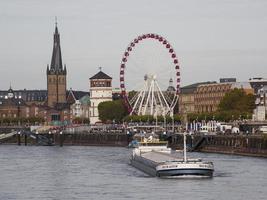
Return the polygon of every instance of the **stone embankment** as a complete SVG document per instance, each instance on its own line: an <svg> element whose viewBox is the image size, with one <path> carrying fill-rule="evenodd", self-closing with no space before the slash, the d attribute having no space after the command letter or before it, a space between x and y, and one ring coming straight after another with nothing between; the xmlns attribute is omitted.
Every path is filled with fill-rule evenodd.
<svg viewBox="0 0 267 200"><path fill-rule="evenodd" d="M217 153L221 153L241 155L267 157L267 136L265 135L223 135L201 136L192 135L187 137L188 149L194 151L206 152ZM183 136L179 135L172 135L169 141L170 147L178 149L182 149L183 141Z"/></svg>
<svg viewBox="0 0 267 200"><path fill-rule="evenodd" d="M107 132L99 133L78 132L72 133L65 133L59 134L61 132L36 134L29 131L21 131L0 142L3 144L7 144L28 145L44 145L48 146L53 145L58 145L62 146L67 145L82 145L105 146L117 146L126 147L131 140L131 136L124 133L119 133L113 132L114 133Z"/></svg>
<svg viewBox="0 0 267 200"><path fill-rule="evenodd" d="M85 145L104 146L119 146L126 147L131 139L128 135L120 133L76 133L72 134L63 134L63 145ZM58 135L55 135L54 143L57 144L55 145L60 144L61 139L60 138L60 134L56 134Z"/></svg>

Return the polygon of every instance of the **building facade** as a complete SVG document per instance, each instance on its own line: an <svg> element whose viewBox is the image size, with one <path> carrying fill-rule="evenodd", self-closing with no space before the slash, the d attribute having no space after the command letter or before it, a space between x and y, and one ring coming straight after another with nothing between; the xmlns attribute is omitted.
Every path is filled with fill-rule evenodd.
<svg viewBox="0 0 267 200"><path fill-rule="evenodd" d="M100 70L99 72L90 78L90 123L93 124L100 121L99 118L98 107L99 103L107 101L112 101L112 78Z"/></svg>
<svg viewBox="0 0 267 200"><path fill-rule="evenodd" d="M18 119L34 117L39 117L39 105L35 104L28 104L20 97L16 96L14 92L11 87L10 88L7 92L7 94L6 96L0 97L0 119L3 120L7 118L10 119Z"/></svg>
<svg viewBox="0 0 267 200"><path fill-rule="evenodd" d="M8 90L8 94L4 98L0 98L0 118L4 119L5 118L19 118L26 115L26 113L29 113L29 108L22 99L16 98L13 91L11 88Z"/></svg>
<svg viewBox="0 0 267 200"><path fill-rule="evenodd" d="M200 113L213 112L217 111L220 101L224 98L225 94L236 88L239 89L243 89L246 93L247 94L254 94L254 90L248 82L237 82L229 83L231 82L227 82L225 83L204 84L198 86L194 96L195 106L195 112Z"/></svg>
<svg viewBox="0 0 267 200"><path fill-rule="evenodd" d="M196 112L195 103L195 94L199 85L207 84L213 84L217 82L202 82L200 83L196 83L191 85L185 86L181 88L181 91L179 99L179 113L183 114L186 113L192 113Z"/></svg>
<svg viewBox="0 0 267 200"><path fill-rule="evenodd" d="M218 109L218 106L220 102L225 95L225 94L231 90L231 83L217 83L215 84L208 84L199 85L197 88L195 95L195 109L197 113L214 112Z"/></svg>
<svg viewBox="0 0 267 200"><path fill-rule="evenodd" d="M71 88L68 94L67 101L69 104L70 102L70 107L72 115L71 116L71 121L76 119L77 118L88 119L89 121L90 103L90 97L88 92L74 91Z"/></svg>

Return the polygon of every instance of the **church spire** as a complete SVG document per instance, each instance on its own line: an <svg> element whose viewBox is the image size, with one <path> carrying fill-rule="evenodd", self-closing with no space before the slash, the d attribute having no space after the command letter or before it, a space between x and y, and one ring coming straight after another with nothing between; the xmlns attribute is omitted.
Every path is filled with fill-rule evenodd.
<svg viewBox="0 0 267 200"><path fill-rule="evenodd" d="M60 35L58 31L57 22L56 20L55 24L54 41L53 46L53 50L51 62L50 69L55 71L56 72L61 72L63 70L62 59L61 53L60 40Z"/></svg>
<svg viewBox="0 0 267 200"><path fill-rule="evenodd" d="M67 85L66 77L67 73L66 66L63 67L62 60L60 42L60 35L58 30L57 21L56 19L55 22L55 27L53 49L53 50L50 68L48 65L47 68L47 105L50 107L58 108L57 105L64 103L66 103L66 83Z"/></svg>

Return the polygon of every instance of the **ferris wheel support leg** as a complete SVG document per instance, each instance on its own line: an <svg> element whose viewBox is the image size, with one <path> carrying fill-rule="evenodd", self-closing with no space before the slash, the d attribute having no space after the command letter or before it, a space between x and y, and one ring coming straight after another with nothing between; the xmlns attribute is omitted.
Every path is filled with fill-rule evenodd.
<svg viewBox="0 0 267 200"><path fill-rule="evenodd" d="M142 114L145 115L149 101L150 96L152 87L152 83L149 88L149 90L146 102L145 107Z"/></svg>
<svg viewBox="0 0 267 200"><path fill-rule="evenodd" d="M170 108L161 90L160 89L159 85L156 83L157 86L162 97L163 97L164 103L165 103L167 108L168 108L169 111L170 109Z"/></svg>
<svg viewBox="0 0 267 200"><path fill-rule="evenodd" d="M137 99L140 93L141 92L137 92L131 100L129 102L131 106L133 103L134 101L135 103Z"/></svg>
<svg viewBox="0 0 267 200"><path fill-rule="evenodd" d="M170 110L174 110L175 107L179 99L179 96L177 95L173 98L175 98L172 105L170 106Z"/></svg>
<svg viewBox="0 0 267 200"><path fill-rule="evenodd" d="M143 92L145 88L145 86L143 90L141 90L141 91L138 95L138 97L134 105L131 113L129 114L132 114L135 110L141 97Z"/></svg>
<svg viewBox="0 0 267 200"><path fill-rule="evenodd" d="M165 110L163 105L162 100L158 91L157 94L161 107L162 113L166 113L165 112ZM164 114L164 115L165 115L166 114Z"/></svg>
<svg viewBox="0 0 267 200"><path fill-rule="evenodd" d="M142 107L146 93L148 87L147 82L146 80L144 90L142 92L142 99L139 105L138 114L139 116L141 114L142 108Z"/></svg>
<svg viewBox="0 0 267 200"><path fill-rule="evenodd" d="M154 98L155 86L154 88L155 84L155 82L153 79L152 84L151 99L151 106L150 115L152 115L153 117L154 111Z"/></svg>
<svg viewBox="0 0 267 200"><path fill-rule="evenodd" d="M142 107L144 99L145 94L145 90L143 91L142 92L142 98L139 105L138 111L138 115L140 115L142 110Z"/></svg>

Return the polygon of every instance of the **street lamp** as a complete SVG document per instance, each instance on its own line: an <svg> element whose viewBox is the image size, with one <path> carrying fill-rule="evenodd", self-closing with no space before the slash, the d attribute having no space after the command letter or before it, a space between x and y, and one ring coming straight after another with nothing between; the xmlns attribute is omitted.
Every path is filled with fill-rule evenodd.
<svg viewBox="0 0 267 200"><path fill-rule="evenodd" d="M19 99L18 104L18 124L20 127L20 111L21 113L20 108L21 101Z"/></svg>
<svg viewBox="0 0 267 200"><path fill-rule="evenodd" d="M37 130L36 133L36 145L38 145L39 141L38 134L39 134Z"/></svg>
<svg viewBox="0 0 267 200"><path fill-rule="evenodd" d="M20 137L21 133L19 130L18 132L17 135L18 133L17 139L18 137L18 145L21 145L21 135Z"/></svg>

